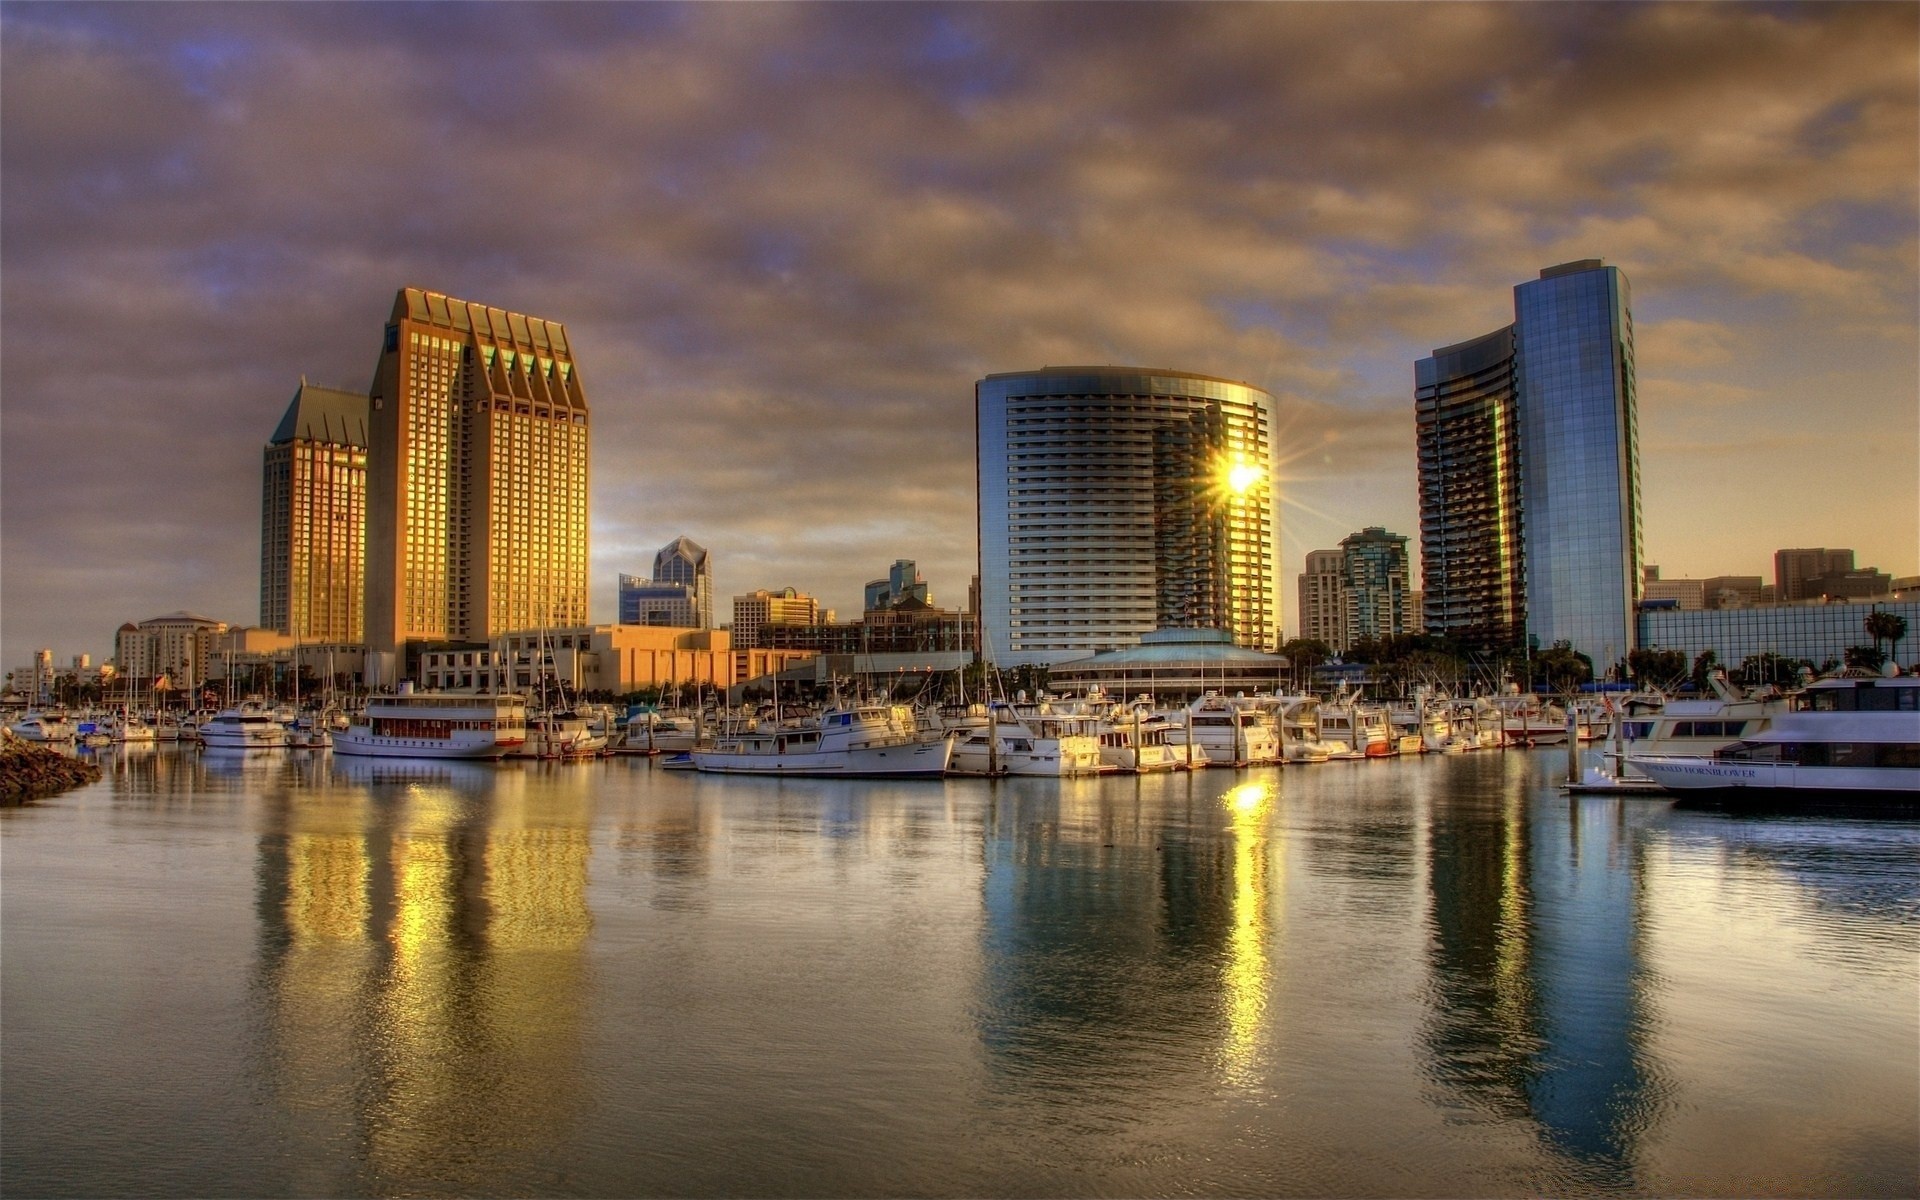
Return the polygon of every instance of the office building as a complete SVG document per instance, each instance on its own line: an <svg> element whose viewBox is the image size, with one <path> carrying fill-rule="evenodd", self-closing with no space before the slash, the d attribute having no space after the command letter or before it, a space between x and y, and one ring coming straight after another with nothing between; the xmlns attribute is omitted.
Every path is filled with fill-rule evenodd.
<svg viewBox="0 0 1920 1200"><path fill-rule="evenodd" d="M1801 548L1777 550L1774 557L1775 591L1781 603L1813 598L1818 594L1807 591L1807 582L1816 577L1847 574L1855 568L1855 555L1852 549Z"/></svg>
<svg viewBox="0 0 1920 1200"><path fill-rule="evenodd" d="M976 384L981 633L984 653L1002 666L1054 663L1134 644L1158 628L1215 628L1245 647L1274 649L1279 625L1273 397L1250 385L1198 374L1132 367L1067 367L987 376Z"/></svg>
<svg viewBox="0 0 1920 1200"><path fill-rule="evenodd" d="M1380 527L1369 527L1341 540L1341 576L1344 617L1345 650L1362 639L1382 640L1408 633L1409 571L1406 536L1390 533Z"/></svg>
<svg viewBox="0 0 1920 1200"><path fill-rule="evenodd" d="M588 606L588 406L565 327L561 324L408 287L397 296L374 378L368 434L367 636L371 649L389 655L411 641L489 640L505 631L586 623Z"/></svg>
<svg viewBox="0 0 1920 1200"><path fill-rule="evenodd" d="M621 574L619 578L618 615L619 623L701 629L712 628L711 570L707 551L683 535L657 553L651 578Z"/></svg>
<svg viewBox="0 0 1920 1200"><path fill-rule="evenodd" d="M486 643L428 648L419 655L418 678L424 688L481 691L508 688L531 693L539 689L543 675L573 695L585 693L625 695L644 690L673 692L683 703L702 691L708 696L790 668L813 657L812 653L740 648L725 630L616 624L567 627L510 632Z"/></svg>
<svg viewBox="0 0 1920 1200"><path fill-rule="evenodd" d="M1321 642L1335 650L1343 650L1347 645L1345 630L1346 609L1343 584L1344 558L1342 550L1316 550L1306 554L1304 571L1298 578L1298 614L1300 625L1299 638Z"/></svg>
<svg viewBox="0 0 1920 1200"><path fill-rule="evenodd" d="M1421 481L1423 588L1427 631L1469 641L1512 646L1521 632L1543 646L1566 640L1603 670L1622 661L1635 644L1641 537L1633 336L1629 284L1620 270L1593 259L1554 266L1514 288L1515 320L1509 327L1438 351L1416 364L1416 416Z"/></svg>
<svg viewBox="0 0 1920 1200"><path fill-rule="evenodd" d="M869 613L891 607L903 600L910 598L931 606L932 600L927 584L920 575L915 561L902 559L894 561L886 578L869 582L865 588L864 610Z"/></svg>
<svg viewBox="0 0 1920 1200"><path fill-rule="evenodd" d="M1737 609L1691 611L1672 607L1644 606L1637 615L1640 644L1650 649L1679 651L1691 661L1702 652L1713 650L1720 664L1731 669L1750 656L1769 653L1811 663L1815 668L1844 662L1848 647L1873 645L1873 638L1865 629L1866 616L1878 610L1904 617L1910 630L1920 633L1920 599L1903 600L1789 604ZM1903 666L1915 663L1917 641L1910 636L1895 650Z"/></svg>
<svg viewBox="0 0 1920 1200"><path fill-rule="evenodd" d="M369 397L363 393L316 386L303 379L264 452L262 506L260 624L304 642L360 643L364 636L368 423Z"/></svg>
<svg viewBox="0 0 1920 1200"><path fill-rule="evenodd" d="M761 632L767 625L813 625L821 622L822 614L816 599L790 587L776 591L761 589L749 594L734 596L732 603L732 644L742 648L759 648L763 645ZM830 610L824 617L830 623L833 616Z"/></svg>
<svg viewBox="0 0 1920 1200"><path fill-rule="evenodd" d="M184 611L122 625L116 633L115 660L118 673L139 691L184 691L190 693L213 674L213 664L219 639L230 629L228 623Z"/></svg>

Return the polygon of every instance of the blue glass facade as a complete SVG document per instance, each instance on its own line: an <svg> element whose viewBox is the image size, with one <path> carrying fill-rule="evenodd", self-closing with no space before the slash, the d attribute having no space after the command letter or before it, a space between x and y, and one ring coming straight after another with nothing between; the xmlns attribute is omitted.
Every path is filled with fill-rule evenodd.
<svg viewBox="0 0 1920 1200"><path fill-rule="evenodd" d="M1564 640L1591 657L1599 671L1621 661L1635 645L1635 611L1642 559L1632 332L1629 284L1619 269L1591 260L1543 270L1540 278L1515 287L1515 335L1528 631L1543 647Z"/></svg>

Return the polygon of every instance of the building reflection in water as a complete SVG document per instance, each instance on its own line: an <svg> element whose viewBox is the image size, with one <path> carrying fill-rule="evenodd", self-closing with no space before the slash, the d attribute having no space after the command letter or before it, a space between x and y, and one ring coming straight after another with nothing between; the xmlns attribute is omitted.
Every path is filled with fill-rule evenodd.
<svg viewBox="0 0 1920 1200"><path fill-rule="evenodd" d="M583 946L592 925L587 905L589 798L579 777L460 764L342 763L325 764L330 774L270 797L258 857L259 985L267 995L263 1078L273 1082L296 1136L335 1153L296 1153L293 1162L361 1162L368 1179L292 1181L298 1191L383 1190L430 1181L462 1193L485 1190L508 1164L520 1165L562 1141L580 1108Z"/></svg>
<svg viewBox="0 0 1920 1200"><path fill-rule="evenodd" d="M1249 784L1226 793L1182 776L1139 779L1130 795L1108 781L1001 781L985 821L983 955L977 1025L987 1056L989 1087L1066 1107L1062 1116L1081 1127L1152 1109L1151 1094L1248 1080L1265 1032L1269 994L1272 885L1267 827L1274 794L1272 782Z"/></svg>
<svg viewBox="0 0 1920 1200"><path fill-rule="evenodd" d="M1594 1183L1629 1184L1639 1141L1660 1104L1645 1045L1650 1019L1641 990L1637 845L1622 823L1619 801L1567 801L1529 785L1525 770L1502 769L1502 759L1487 755L1488 786L1478 795L1458 787L1434 804L1427 833L1431 977L1428 1072L1451 1103L1492 1118L1527 1121L1578 1170L1594 1175Z"/></svg>

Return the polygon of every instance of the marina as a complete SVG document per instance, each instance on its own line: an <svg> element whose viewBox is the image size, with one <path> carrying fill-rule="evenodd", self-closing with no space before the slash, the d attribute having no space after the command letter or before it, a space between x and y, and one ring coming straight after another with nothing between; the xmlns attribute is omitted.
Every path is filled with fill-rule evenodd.
<svg viewBox="0 0 1920 1200"><path fill-rule="evenodd" d="M1919 1168L1913 963L1920 954L1920 826L1904 821L1686 811L1665 801L1561 795L1565 748L1406 756L1354 764L1052 779L871 780L743 777L659 769L660 758L502 764L272 753L213 755L167 744L102 749L103 781L0 816L6 846L0 1171L18 1195L390 1194L641 1195L1906 1195Z"/></svg>

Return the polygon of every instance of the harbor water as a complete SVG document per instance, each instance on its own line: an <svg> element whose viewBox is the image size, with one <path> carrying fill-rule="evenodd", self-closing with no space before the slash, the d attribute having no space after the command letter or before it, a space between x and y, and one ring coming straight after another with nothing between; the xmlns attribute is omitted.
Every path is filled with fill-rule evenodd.
<svg viewBox="0 0 1920 1200"><path fill-rule="evenodd" d="M499 766L160 749L102 752L101 783L0 815L0 1182L7 1196L1130 1196L1911 1195L1920 1174L1920 824L1693 812L1642 798L1564 796L1565 752L1543 750L1091 780L812 781L700 776L637 759Z"/></svg>

